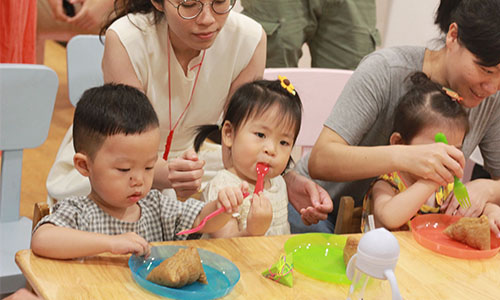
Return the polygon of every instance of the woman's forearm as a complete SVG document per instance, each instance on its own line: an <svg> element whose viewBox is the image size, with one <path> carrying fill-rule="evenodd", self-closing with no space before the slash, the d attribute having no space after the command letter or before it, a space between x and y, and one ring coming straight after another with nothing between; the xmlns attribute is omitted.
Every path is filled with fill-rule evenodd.
<svg viewBox="0 0 500 300"><path fill-rule="evenodd" d="M363 179L373 177L396 170L400 170L397 165L397 156L402 146L372 146L368 147L362 146L350 146L346 142L330 129L325 128L312 150L309 160L308 168L311 178L330 181L346 181Z"/></svg>

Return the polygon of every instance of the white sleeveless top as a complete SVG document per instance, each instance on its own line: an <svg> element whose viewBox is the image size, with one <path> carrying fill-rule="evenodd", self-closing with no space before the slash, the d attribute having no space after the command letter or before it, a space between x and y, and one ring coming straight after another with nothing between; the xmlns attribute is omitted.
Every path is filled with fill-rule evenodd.
<svg viewBox="0 0 500 300"><path fill-rule="evenodd" d="M216 123L221 115L232 83L240 73L249 63L262 36L262 28L260 24L241 14L231 11L224 26L217 36L213 45L207 49L191 104L177 127L173 136L169 160L178 157L185 151L192 148L196 126ZM115 21L108 29L116 32L125 48L144 91L150 100L160 120L161 142L158 150L159 158L163 156L166 140L170 130L169 119L167 37L166 19L156 25L152 25L152 14L130 14ZM74 150L72 143L72 127L70 127L60 146L55 162L51 169L47 179L48 200L50 204L51 198L62 199L71 196L87 196L90 192L89 180L76 171L73 165ZM188 103L198 69L192 67L200 63L203 51L189 63L187 77L184 73L171 47L172 127ZM199 154L200 159L205 160L203 185L214 176L217 171L223 168L220 146L205 142Z"/></svg>
<svg viewBox="0 0 500 300"><path fill-rule="evenodd" d="M206 52L194 93L192 102L175 131L173 137L170 157L176 157L186 150L193 147L194 130L198 125L215 124L221 115L228 95L231 84L240 73L248 64L261 38L262 28L258 23L241 14L231 11L224 26L216 38L215 42ZM136 74L159 117L162 141L159 151L163 155L166 139L170 131L168 77L167 33L166 19L156 25L152 25L153 15L134 14L120 18L111 25L109 29L116 32L128 53ZM189 101L198 69L197 65L201 62L203 51L196 57L189 62L187 76L184 73L168 41L170 49L172 114L172 127L186 107Z"/></svg>

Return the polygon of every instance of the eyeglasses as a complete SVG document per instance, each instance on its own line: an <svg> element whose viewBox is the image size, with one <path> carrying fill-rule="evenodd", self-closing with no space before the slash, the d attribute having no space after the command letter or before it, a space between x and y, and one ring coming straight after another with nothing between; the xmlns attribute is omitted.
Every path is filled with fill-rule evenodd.
<svg viewBox="0 0 500 300"><path fill-rule="evenodd" d="M173 7L177 9L179 16L184 19L193 19L197 17L202 11L205 5L210 5L215 13L221 15L228 13L233 7L236 1L237 0L212 0L214 1L204 3L199 0L183 0L176 6L169 0L168 1Z"/></svg>

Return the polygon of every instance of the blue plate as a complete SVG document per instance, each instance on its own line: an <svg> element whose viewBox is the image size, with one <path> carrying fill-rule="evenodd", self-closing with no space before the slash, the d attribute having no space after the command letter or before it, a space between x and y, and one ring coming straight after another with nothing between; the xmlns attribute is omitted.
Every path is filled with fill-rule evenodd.
<svg viewBox="0 0 500 300"><path fill-rule="evenodd" d="M171 288L153 283L145 279L151 270L161 263L164 259L168 258L177 253L180 248L188 248L184 246L166 245L162 246L152 247L150 257L147 259L133 255L129 258L129 264L134 280L141 286L149 291L162 296L175 299L213 299L222 297L228 294L239 280L240 276L239 269L229 260L215 253L199 248L197 249L201 258L203 267L207 277L208 284L204 284L197 282L185 286L181 288Z"/></svg>

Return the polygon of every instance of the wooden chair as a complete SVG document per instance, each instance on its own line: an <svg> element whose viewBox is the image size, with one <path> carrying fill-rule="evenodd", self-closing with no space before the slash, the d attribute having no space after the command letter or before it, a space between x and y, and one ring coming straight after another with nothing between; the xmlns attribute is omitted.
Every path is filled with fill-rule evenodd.
<svg viewBox="0 0 500 300"><path fill-rule="evenodd" d="M349 196L342 196L340 199L338 214L336 221L334 233L336 234L361 233L361 227L362 207L354 207L355 203L353 198Z"/></svg>
<svg viewBox="0 0 500 300"><path fill-rule="evenodd" d="M49 205L45 202L37 202L39 203L35 203L34 207L32 223L32 230L33 230L40 220L45 216L50 214L50 210Z"/></svg>

